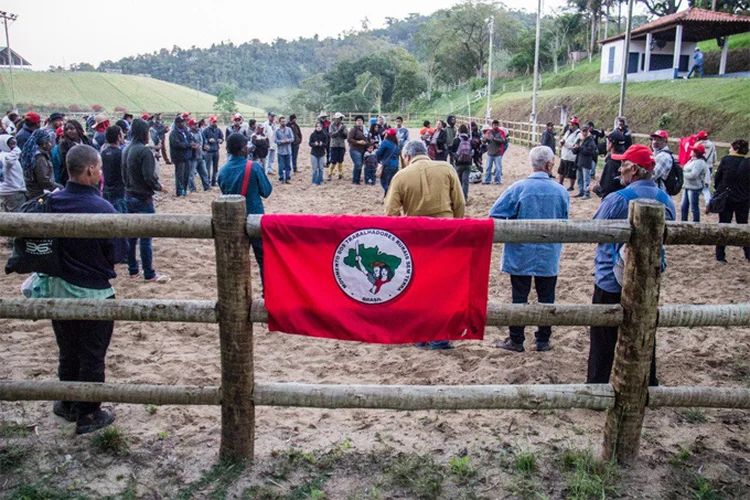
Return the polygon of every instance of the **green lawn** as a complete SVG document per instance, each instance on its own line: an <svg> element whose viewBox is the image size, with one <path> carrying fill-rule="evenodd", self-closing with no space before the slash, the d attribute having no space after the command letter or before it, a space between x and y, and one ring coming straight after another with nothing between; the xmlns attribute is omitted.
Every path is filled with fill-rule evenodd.
<svg viewBox="0 0 750 500"><path fill-rule="evenodd" d="M728 49L731 50L745 49L750 48L750 32L741 34L733 35L729 37L729 45ZM721 50L714 39L698 43L701 50L705 52L717 52Z"/></svg>
<svg viewBox="0 0 750 500"><path fill-rule="evenodd" d="M100 105L110 112L119 106L133 112L154 111L187 111L205 113L211 112L215 101L214 96L178 85L150 78L136 76L93 72L14 72L15 94L16 102L21 109L31 105L53 107L68 107L76 104L82 111L89 110L94 105ZM10 80L8 71L0 71L0 102L10 102ZM257 108L238 103L239 111L247 113L262 112Z"/></svg>

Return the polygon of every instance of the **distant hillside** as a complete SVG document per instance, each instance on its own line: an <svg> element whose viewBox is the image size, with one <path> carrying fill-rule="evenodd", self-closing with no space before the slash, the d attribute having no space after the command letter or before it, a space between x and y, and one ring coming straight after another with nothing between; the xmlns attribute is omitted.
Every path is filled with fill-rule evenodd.
<svg viewBox="0 0 750 500"><path fill-rule="evenodd" d="M723 79L707 78L687 81L679 80L633 83L627 84L626 115L633 131L642 133L664 127L674 136L684 136L703 128L709 131L716 140L730 142L736 138L750 136L750 109L740 103L750 102L750 79L744 78ZM587 121L592 120L600 126L611 127L618 110L619 100L619 84L599 84L599 69L600 61L598 57L591 63L578 64L574 70L567 69L557 74L544 74L538 103L539 123L550 121L558 123L560 118L560 106L568 106L568 113ZM513 121L528 121L531 111L531 78L496 80L493 84L497 90L492 99L492 116ZM450 113L466 114L468 110L466 94L470 92L468 87L444 95L428 104L422 101L415 102L408 108L412 116L422 114L428 117ZM486 109L486 98L478 99L471 93L473 116L483 116Z"/></svg>
<svg viewBox="0 0 750 500"><path fill-rule="evenodd" d="M120 107L132 112L138 113L146 111L178 111L182 110L206 113L212 112L216 96L201 92L179 85L151 78L137 76L92 72L14 72L16 104L20 110L31 108L58 109L89 111L97 105L110 112ZM0 103L7 104L10 100L9 75L7 71L0 71ZM239 111L247 113L257 112L262 113L260 109L242 104L238 104Z"/></svg>

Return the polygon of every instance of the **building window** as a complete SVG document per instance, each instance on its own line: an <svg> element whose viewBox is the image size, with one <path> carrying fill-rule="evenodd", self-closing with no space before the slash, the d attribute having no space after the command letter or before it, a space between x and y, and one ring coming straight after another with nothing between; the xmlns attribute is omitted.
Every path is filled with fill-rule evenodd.
<svg viewBox="0 0 750 500"><path fill-rule="evenodd" d="M608 69L608 73L611 74L614 72L615 48L613 45L609 50Z"/></svg>

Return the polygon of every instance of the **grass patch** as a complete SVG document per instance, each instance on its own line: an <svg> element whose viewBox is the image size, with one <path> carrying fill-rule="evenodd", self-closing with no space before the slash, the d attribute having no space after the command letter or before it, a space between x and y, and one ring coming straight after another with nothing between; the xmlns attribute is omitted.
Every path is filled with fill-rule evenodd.
<svg viewBox="0 0 750 500"><path fill-rule="evenodd" d="M452 475L455 476L455 481L460 485L467 484L478 475L478 471L471 463L471 458L467 455L462 457L457 456L450 459L449 464L449 470Z"/></svg>
<svg viewBox="0 0 750 500"><path fill-rule="evenodd" d="M158 411L158 406L153 404L150 404L145 407L146 414L147 413L150 415L155 415Z"/></svg>
<svg viewBox="0 0 750 500"><path fill-rule="evenodd" d="M695 408L691 408L682 412L682 415L685 421L691 424L703 424L707 422L707 418L700 409Z"/></svg>
<svg viewBox="0 0 750 500"><path fill-rule="evenodd" d="M11 438L21 438L26 437L32 433L31 427L13 422L0 422L0 438L10 439Z"/></svg>
<svg viewBox="0 0 750 500"><path fill-rule="evenodd" d="M183 500L188 500L193 498L198 492L202 492L197 498L209 498L213 500L224 499L230 486L237 480L244 470L245 466L244 462L236 462L225 460L217 463L212 468L205 472L201 478L179 491L176 498ZM211 494L206 493L210 488Z"/></svg>
<svg viewBox="0 0 750 500"><path fill-rule="evenodd" d="M279 492L269 487L265 486L254 485L245 489L242 495L242 500L280 500L285 497Z"/></svg>
<svg viewBox="0 0 750 500"><path fill-rule="evenodd" d="M20 467L27 457L29 450L27 447L19 446L4 446L0 448L0 473L7 473Z"/></svg>
<svg viewBox="0 0 750 500"><path fill-rule="evenodd" d="M62 491L37 484L22 486L9 493L5 500L86 500L90 497L71 491Z"/></svg>
<svg viewBox="0 0 750 500"><path fill-rule="evenodd" d="M678 465L687 461L691 458L692 455L690 451L681 447L680 447L679 451L673 456L668 459L668 463L674 465Z"/></svg>
<svg viewBox="0 0 750 500"><path fill-rule="evenodd" d="M387 466L386 473L391 486L404 488L415 497L422 499L432 499L437 498L442 490L442 484L444 479L442 467L434 461L430 455L413 455L400 455Z"/></svg>
<svg viewBox="0 0 750 500"><path fill-rule="evenodd" d="M714 488L711 481L699 474L695 474L692 479L688 488L692 498L696 500L718 500L724 497L723 496L720 491Z"/></svg>
<svg viewBox="0 0 750 500"><path fill-rule="evenodd" d="M618 491L617 482L619 478L619 471L614 463L600 461L594 458L590 451L568 450L562 454L561 461L566 471L565 476L565 499L576 500L599 499L617 495Z"/></svg>
<svg viewBox="0 0 750 500"><path fill-rule="evenodd" d="M538 470L538 466L536 458L534 454L530 452L521 452L516 455L513 464L514 469L519 473L523 475L529 476L534 474Z"/></svg>
<svg viewBox="0 0 750 500"><path fill-rule="evenodd" d="M93 435L90 440L91 447L95 452L117 456L126 455L129 451L129 441L121 429L115 426L110 426L99 432Z"/></svg>

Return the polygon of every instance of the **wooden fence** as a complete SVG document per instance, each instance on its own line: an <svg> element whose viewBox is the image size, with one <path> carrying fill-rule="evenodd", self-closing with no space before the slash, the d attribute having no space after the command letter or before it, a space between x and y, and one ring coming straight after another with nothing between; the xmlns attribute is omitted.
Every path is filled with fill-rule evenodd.
<svg viewBox="0 0 750 500"><path fill-rule="evenodd" d="M656 327L699 326L750 326L750 304L659 306L661 245L750 245L750 226L665 222L663 205L650 200L631 201L630 221L495 221L494 242L565 243L611 242L628 244L621 305L514 305L492 302L488 304L487 325L581 325L620 326L612 384L432 386L383 385L341 385L255 382L253 363L253 323L266 322L268 314L261 299L253 300L248 237L259 237L262 216L245 216L245 201L241 196L222 196L213 202L211 215L146 215L0 214L0 236L91 238L126 237L211 238L215 241L218 300L131 299L97 300L0 298L0 318L198 322L219 324L221 355L221 387L21 381L0 381L0 400L77 400L140 404L221 405L222 424L220 457L232 459L253 458L256 406L284 406L330 408L373 408L407 410L454 409L527 409L584 408L608 410L603 442L603 458L629 464L637 457L645 407L697 407L750 408L750 389L695 387L646 387Z"/></svg>

